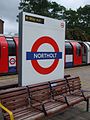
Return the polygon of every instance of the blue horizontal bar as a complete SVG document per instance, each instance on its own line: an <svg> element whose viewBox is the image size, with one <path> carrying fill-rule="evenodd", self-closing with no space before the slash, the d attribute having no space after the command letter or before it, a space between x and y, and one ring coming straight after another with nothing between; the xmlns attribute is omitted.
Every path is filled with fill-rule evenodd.
<svg viewBox="0 0 90 120"><path fill-rule="evenodd" d="M9 67L9 72L16 72L16 66L14 67Z"/></svg>
<svg viewBox="0 0 90 120"><path fill-rule="evenodd" d="M26 60L39 60L52 59L62 59L62 52L26 52Z"/></svg>

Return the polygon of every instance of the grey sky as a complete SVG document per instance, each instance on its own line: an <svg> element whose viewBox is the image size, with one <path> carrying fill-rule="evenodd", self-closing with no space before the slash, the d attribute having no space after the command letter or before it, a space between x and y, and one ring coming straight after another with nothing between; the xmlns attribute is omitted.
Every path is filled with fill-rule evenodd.
<svg viewBox="0 0 90 120"><path fill-rule="evenodd" d="M55 0L55 1L60 4L66 7L67 8L71 8L75 10L76 9L80 7L81 5L83 8L84 5L89 4L90 4L90 0ZM54 1L54 0L50 0L53 1Z"/></svg>
<svg viewBox="0 0 90 120"><path fill-rule="evenodd" d="M16 17L19 11L18 12L18 8L20 0L0 0L0 18L4 20L5 23L4 28L4 33L17 33L18 31L18 23L16 21ZM90 4L90 0L52 0L50 1L55 1L61 5L65 6L67 8L77 9L78 8L81 6L83 6L87 4Z"/></svg>
<svg viewBox="0 0 90 120"><path fill-rule="evenodd" d="M0 0L0 18L4 20L5 24L4 25L4 33L7 33L5 34L13 32L11 33L17 33L18 31L18 26L16 21L16 17L18 13L18 9L19 3L20 0Z"/></svg>

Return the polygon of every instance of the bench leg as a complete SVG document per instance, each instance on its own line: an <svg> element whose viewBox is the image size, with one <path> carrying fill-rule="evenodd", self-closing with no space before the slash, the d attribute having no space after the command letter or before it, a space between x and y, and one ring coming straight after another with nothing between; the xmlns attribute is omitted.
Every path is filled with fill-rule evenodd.
<svg viewBox="0 0 90 120"><path fill-rule="evenodd" d="M86 109L88 113L89 110L89 99L87 99L87 108Z"/></svg>
<svg viewBox="0 0 90 120"><path fill-rule="evenodd" d="M44 104L42 106L43 111L45 115L46 117L47 115L47 113L45 109Z"/></svg>

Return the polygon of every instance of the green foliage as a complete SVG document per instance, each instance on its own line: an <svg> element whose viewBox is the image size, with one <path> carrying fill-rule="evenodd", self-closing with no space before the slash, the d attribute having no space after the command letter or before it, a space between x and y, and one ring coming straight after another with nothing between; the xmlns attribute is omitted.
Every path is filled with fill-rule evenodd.
<svg viewBox="0 0 90 120"><path fill-rule="evenodd" d="M51 2L50 7L51 8L50 11L51 9L50 16L50 17L54 18L61 19L64 17L64 13L66 9L65 7L60 5L55 2Z"/></svg>
<svg viewBox="0 0 90 120"><path fill-rule="evenodd" d="M68 36L68 34L69 34L69 37L71 33L72 37L72 39L78 40L82 39L80 40L90 40L90 5L86 5L86 6L78 8L77 11L74 11L70 9L66 11L65 12L65 18L67 25L67 31L70 31L69 33L68 32L66 32L67 34L66 36Z"/></svg>
<svg viewBox="0 0 90 120"><path fill-rule="evenodd" d="M19 10L21 10L25 12L35 13L36 14L50 17L54 18L61 19L63 14L66 9L64 6L60 6L59 4L55 2L51 2L47 0L21 0L19 4Z"/></svg>
<svg viewBox="0 0 90 120"><path fill-rule="evenodd" d="M49 16L50 3L46 0L22 0L20 3L19 10L23 10L24 12L28 12L41 15L48 16Z"/></svg>
<svg viewBox="0 0 90 120"><path fill-rule="evenodd" d="M86 33L90 35L90 5L87 5L82 8L80 7L81 8L77 9L77 12L79 17L79 21L78 19L79 22L79 25L81 29L83 29Z"/></svg>
<svg viewBox="0 0 90 120"><path fill-rule="evenodd" d="M90 39L90 5L87 5L83 7L78 8L76 11L71 9L67 10L64 6L62 6L59 4L55 2L53 2L46 0L20 0L19 6L19 10L21 10L27 12L34 13L40 15L47 16L53 18L60 19L64 19L66 22L66 39L85 40ZM77 31L79 32L76 32Z"/></svg>

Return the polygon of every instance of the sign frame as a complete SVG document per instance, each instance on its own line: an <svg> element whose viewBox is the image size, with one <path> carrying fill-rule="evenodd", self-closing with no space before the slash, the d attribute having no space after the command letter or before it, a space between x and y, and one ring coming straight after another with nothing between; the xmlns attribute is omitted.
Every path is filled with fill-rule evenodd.
<svg viewBox="0 0 90 120"><path fill-rule="evenodd" d="M42 76L44 77L43 81L39 81L34 83L31 82L30 84L29 83L25 83L21 80L26 79L27 81L28 77L27 75L27 79L23 77L22 77L24 73L23 70L23 57L22 50L23 52L24 43L25 39L23 39L24 37L24 33L25 29L24 26L26 23L24 22L28 22L29 25L29 23L32 24L32 27L35 23L37 28L37 24L40 25L44 25L46 21L46 19L50 19L51 21L52 23L55 23L53 22L52 21L54 20L56 21L54 22L58 21L58 22L60 21L60 25L58 28L58 31L60 26L60 30L59 32L62 32L63 29L63 36L64 36L62 40L63 41L62 44L62 48L58 50L60 51L55 51L54 53L62 52L61 57L63 62L61 62L62 69L61 74L62 74L61 77L57 77L56 75L56 79L60 79L64 78L64 45L65 35L65 23L66 22L62 21L50 18L42 16L29 13L22 12L20 13L19 14L19 74L18 79L19 77L18 81L19 79L19 85L22 86L23 86L34 84L41 82L45 82L45 78L47 74L48 73L40 74L33 66L33 65L32 63L32 67L33 67L35 72L38 72L38 75L39 73L41 77L42 80ZM52 36L48 35L43 35L40 37L50 37L50 38L55 40ZM49 76L48 80L49 81L51 80L55 80L55 76L54 78L51 78ZM59 58L55 58L55 59L55 61L59 61L61 60L56 60L56 59L60 59ZM55 29L53 28L57 26L57 23L56 26L55 26L50 29ZM51 50L50 52L53 54L53 53ZM58 66L55 66L55 69L57 69L56 67ZM48 74L52 74L50 73L54 71L52 71ZM35 42L31 45L33 46L33 45ZM37 73L36 74L36 76L38 76ZM37 41L39 39L38 37ZM30 51L33 52L33 50ZM49 52L46 53L49 54ZM60 64L59 62L59 67L60 65ZM54 74L50 75L53 76L53 75ZM55 42L58 44L56 41ZM52 63L51 66L53 65ZM25 16L26 14L26 18ZM31 47L30 49L32 49ZM28 52L27 50L26 52ZM36 62L32 62L34 63ZM44 55L44 52L43 53ZM58 65L58 62L57 63ZM37 78L38 80L38 77ZM50 78L50 80L49 79Z"/></svg>

